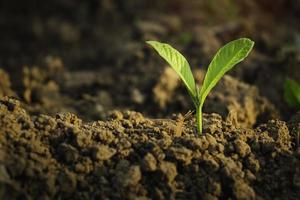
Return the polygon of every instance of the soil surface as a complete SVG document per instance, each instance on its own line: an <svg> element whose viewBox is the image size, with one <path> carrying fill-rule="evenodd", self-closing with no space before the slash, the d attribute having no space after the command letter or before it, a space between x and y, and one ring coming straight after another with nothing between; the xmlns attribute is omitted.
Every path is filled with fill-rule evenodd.
<svg viewBox="0 0 300 200"><path fill-rule="evenodd" d="M299 134L300 114L296 115L292 121L287 123L279 120L272 120L265 124L261 124L255 129L237 128L235 118L223 121L221 116L216 114L205 115L203 136L196 135L194 120L186 119L180 116L167 120L160 120L145 118L142 114L131 111L123 112L113 111L107 121L97 121L90 123L86 123L71 113L57 114L54 118L46 115L30 116L22 107L19 101L12 98L2 98L0 105L0 167L1 199L158 199L297 199L300 195L300 147L296 148L296 134Z"/></svg>
<svg viewBox="0 0 300 200"><path fill-rule="evenodd" d="M0 1L0 200L62 199L88 200L99 199L210 199L270 199L299 200L300 193L300 109L288 107L283 98L284 81L287 77L300 82L300 7L298 1L286 0L259 0L240 2L224 0L215 1L173 0L132 0L128 1L110 0L72 1L68 0L29 1ZM255 47L247 59L222 78L209 95L204 105L204 135L197 135L193 116L189 111L193 111L193 105L178 75L145 44L145 40L156 40L170 43L186 56L190 64L197 83L200 87L211 58L223 44L241 37L248 37L255 41Z"/></svg>

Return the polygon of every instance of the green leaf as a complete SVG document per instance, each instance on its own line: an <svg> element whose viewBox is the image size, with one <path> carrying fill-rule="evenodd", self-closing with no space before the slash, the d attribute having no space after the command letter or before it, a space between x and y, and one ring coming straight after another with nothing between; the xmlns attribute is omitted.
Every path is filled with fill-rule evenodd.
<svg viewBox="0 0 300 200"><path fill-rule="evenodd" d="M214 57L209 66L199 95L200 97L200 105L204 105L203 104L207 96L211 90L213 88L226 72L233 68L235 65L244 60L248 55L252 49L254 45L254 42L249 39L245 38L241 38L228 43L220 49L219 50Z"/></svg>
<svg viewBox="0 0 300 200"><path fill-rule="evenodd" d="M194 100L195 100L197 95L195 81L192 73L189 64L183 55L171 46L168 44L162 43L155 41L147 41L147 43L153 47L158 53L159 55L165 59L168 63L176 72L180 77L181 78L193 99Z"/></svg>
<svg viewBox="0 0 300 200"><path fill-rule="evenodd" d="M284 98L287 104L291 107L300 107L300 85L295 81L291 79L286 79L284 86Z"/></svg>

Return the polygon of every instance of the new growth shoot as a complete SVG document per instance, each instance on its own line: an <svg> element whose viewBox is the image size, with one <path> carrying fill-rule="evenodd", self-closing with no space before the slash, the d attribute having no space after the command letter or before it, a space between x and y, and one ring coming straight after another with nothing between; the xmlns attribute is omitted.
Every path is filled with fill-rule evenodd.
<svg viewBox="0 0 300 200"><path fill-rule="evenodd" d="M158 53L176 72L180 77L184 84L187 89L196 109L196 114L197 130L199 134L202 134L202 108L206 98L212 89L217 83L224 75L228 71L234 67L234 66L245 59L248 55L254 46L254 42L249 39L245 38L241 38L230 42L218 50L208 67L201 89L196 85L190 66L188 62L182 54L168 44L155 41L147 41L147 43L153 47Z"/></svg>

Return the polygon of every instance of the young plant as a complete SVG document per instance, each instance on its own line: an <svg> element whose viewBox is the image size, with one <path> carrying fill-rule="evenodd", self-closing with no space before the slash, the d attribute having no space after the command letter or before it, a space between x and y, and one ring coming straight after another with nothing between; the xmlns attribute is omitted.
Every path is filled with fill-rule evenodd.
<svg viewBox="0 0 300 200"><path fill-rule="evenodd" d="M284 84L284 98L287 104L291 107L300 107L300 85L295 81L291 79L286 79L285 83Z"/></svg>
<svg viewBox="0 0 300 200"><path fill-rule="evenodd" d="M153 47L158 53L161 57L165 59L168 63L176 72L179 75L187 89L189 94L191 97L196 109L196 115L197 129L199 134L202 134L202 108L205 100L207 96L212 89L222 77L225 73L231 69L237 64L246 58L254 46L254 42L249 39L245 38L241 38L228 43L224 46L218 51L209 65L208 69L203 82L201 91L196 84L188 62L182 54L168 44L162 43L155 41L147 41L147 43Z"/></svg>

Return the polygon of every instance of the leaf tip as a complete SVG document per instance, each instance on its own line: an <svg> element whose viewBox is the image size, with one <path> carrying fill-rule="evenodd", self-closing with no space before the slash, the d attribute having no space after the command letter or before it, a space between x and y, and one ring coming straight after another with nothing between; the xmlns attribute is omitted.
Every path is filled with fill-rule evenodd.
<svg viewBox="0 0 300 200"><path fill-rule="evenodd" d="M247 43L250 47L251 50L252 48L255 44L256 43L252 40L248 38L240 38L240 40L245 41L243 42Z"/></svg>
<svg viewBox="0 0 300 200"><path fill-rule="evenodd" d="M151 46L153 46L157 44L158 42L159 44L159 42L151 40L147 40L146 43Z"/></svg>

